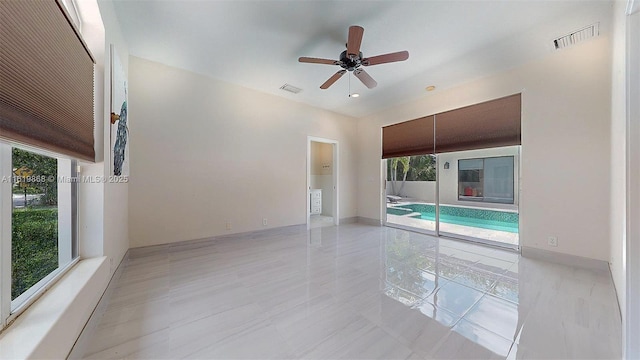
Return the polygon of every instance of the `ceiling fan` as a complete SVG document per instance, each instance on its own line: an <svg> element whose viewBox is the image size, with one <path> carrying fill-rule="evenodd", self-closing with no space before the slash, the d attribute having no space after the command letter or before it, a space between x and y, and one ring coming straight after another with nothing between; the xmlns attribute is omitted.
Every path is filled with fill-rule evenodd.
<svg viewBox="0 0 640 360"><path fill-rule="evenodd" d="M327 89L348 71L353 73L364 85L371 89L376 87L377 83L362 67L407 60L409 56L408 51L403 51L364 58L360 48L362 41L364 30L362 26L350 26L346 45L347 49L340 54L339 60L333 60L320 58L300 57L298 62L334 65L338 65L343 68L337 72L319 87L322 89Z"/></svg>

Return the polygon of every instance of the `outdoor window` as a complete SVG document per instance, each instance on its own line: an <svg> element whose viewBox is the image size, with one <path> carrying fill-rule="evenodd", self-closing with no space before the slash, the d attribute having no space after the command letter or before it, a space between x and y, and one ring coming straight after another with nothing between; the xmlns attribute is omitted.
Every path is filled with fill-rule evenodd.
<svg viewBox="0 0 640 360"><path fill-rule="evenodd" d="M458 199L468 201L476 201L514 204L514 156L506 156L504 157L497 157L473 159L464 159L458 160Z"/></svg>
<svg viewBox="0 0 640 360"><path fill-rule="evenodd" d="M0 289L0 298L2 306L2 322L4 326L16 312L23 308L77 257L76 234L76 166L74 161L19 148L0 143L0 173L2 173L2 185L0 189L0 201L1 249L2 269L0 281L3 285Z"/></svg>

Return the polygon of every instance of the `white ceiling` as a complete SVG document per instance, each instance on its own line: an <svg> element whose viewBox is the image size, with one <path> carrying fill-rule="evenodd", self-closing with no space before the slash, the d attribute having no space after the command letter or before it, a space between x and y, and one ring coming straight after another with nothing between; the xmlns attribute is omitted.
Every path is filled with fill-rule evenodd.
<svg viewBox="0 0 640 360"><path fill-rule="evenodd" d="M360 117L403 102L431 95L424 88L429 85L437 86L436 91L507 69L537 58L553 55L551 40L599 20L601 36L608 34L611 14L611 2L578 0L534 1L279 1L137 1L113 1L131 55L137 56L210 76L218 79L345 114ZM326 91L318 87L338 70L339 66L297 63L298 57L303 56L336 59L344 49L349 25L359 25L365 28L361 50L366 57L408 49L410 56L408 61L367 67L367 72L379 83L375 89L368 89L351 75L351 90L362 95L356 99L348 97L349 78L347 74ZM296 95L278 89L286 82L304 90Z"/></svg>

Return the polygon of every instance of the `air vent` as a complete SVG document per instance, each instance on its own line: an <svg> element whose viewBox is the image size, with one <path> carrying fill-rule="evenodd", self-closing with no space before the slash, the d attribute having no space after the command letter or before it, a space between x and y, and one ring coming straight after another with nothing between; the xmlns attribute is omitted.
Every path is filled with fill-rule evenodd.
<svg viewBox="0 0 640 360"><path fill-rule="evenodd" d="M595 23L566 35L558 38L553 41L554 48L557 50L565 48L594 37L599 36L599 23Z"/></svg>
<svg viewBox="0 0 640 360"><path fill-rule="evenodd" d="M296 94L300 93L303 90L300 88L296 87L289 84L285 84L279 88L282 90Z"/></svg>

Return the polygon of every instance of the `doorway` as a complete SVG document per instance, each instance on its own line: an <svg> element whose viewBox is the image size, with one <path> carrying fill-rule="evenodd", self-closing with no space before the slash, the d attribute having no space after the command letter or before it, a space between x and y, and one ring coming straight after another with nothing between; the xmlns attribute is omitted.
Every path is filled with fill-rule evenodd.
<svg viewBox="0 0 640 360"><path fill-rule="evenodd" d="M327 226L339 225L338 202L339 197L337 181L338 177L338 142L335 140L313 137L308 137L307 148L307 189L306 202L307 228L315 228Z"/></svg>

